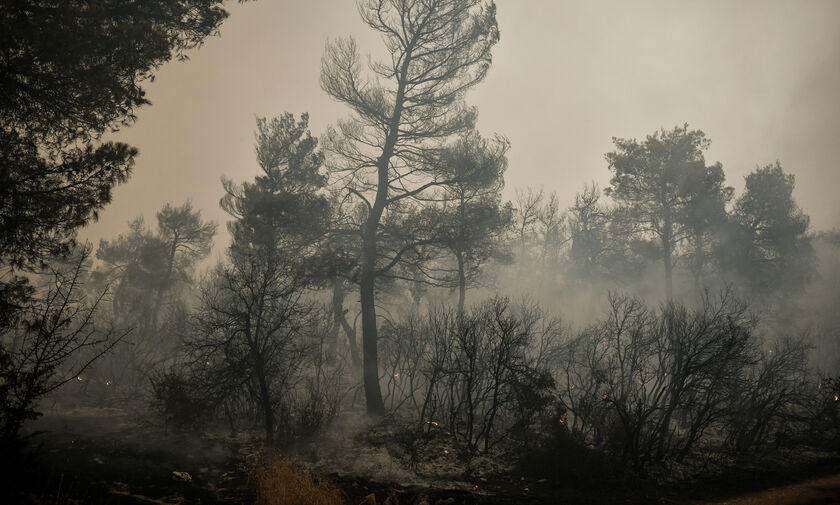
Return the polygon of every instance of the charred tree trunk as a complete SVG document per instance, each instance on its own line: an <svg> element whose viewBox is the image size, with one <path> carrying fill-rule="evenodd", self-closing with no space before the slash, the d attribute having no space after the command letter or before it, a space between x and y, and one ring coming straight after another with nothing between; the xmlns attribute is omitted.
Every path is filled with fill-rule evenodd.
<svg viewBox="0 0 840 505"><path fill-rule="evenodd" d="M377 234L380 220L387 205L390 180L389 176L394 149L398 139L405 96L405 77L408 71L408 66L412 59L409 51L405 56L400 71L393 112L390 118L382 152L376 161L377 175L377 186L375 199L369 210L362 232L362 256L360 280L360 301L362 318L363 383L368 414L372 416L383 416L385 411L378 373L378 336L375 303L375 283L377 275Z"/></svg>
<svg viewBox="0 0 840 505"><path fill-rule="evenodd" d="M695 231L695 237L694 239L695 247L693 271L696 290L698 294L702 294L705 284L703 276L703 270L704 262L703 258L704 250L704 235L703 231L699 229Z"/></svg>
<svg viewBox="0 0 840 505"><path fill-rule="evenodd" d="M379 416L384 415L385 409L379 381L378 364L378 339L377 320L375 304L375 293L377 242L377 229L380 218L383 212L387 195L387 159L384 166L380 168L380 180L376 202L370 210L363 234L363 245L360 282L360 300L362 320L362 349L363 371L363 385L365 393L367 414L373 416Z"/></svg>
<svg viewBox="0 0 840 505"><path fill-rule="evenodd" d="M466 276L463 256L460 252L457 253L458 269L458 281L459 295L457 313L459 325L463 320L465 308L466 284Z"/></svg>
<svg viewBox="0 0 840 505"><path fill-rule="evenodd" d="M662 237L663 257L665 271L666 293L667 301L670 302L673 300L673 282L672 275L673 271L672 256L672 241L673 227L670 216L666 214L664 218Z"/></svg>
<svg viewBox="0 0 840 505"><path fill-rule="evenodd" d="M157 291L155 304L152 315L152 329L156 331L158 327L159 312L161 307L164 292L169 286L174 268L174 261L179 241L178 235L176 234L172 242L169 253L167 268L166 278L164 279L165 285L159 287Z"/></svg>
<svg viewBox="0 0 840 505"><path fill-rule="evenodd" d="M333 354L336 348L339 329L341 327L347 338L350 351L351 360L354 366L361 366L361 361L358 352L355 329L349 325L346 319L343 304L345 296L345 292L342 280L336 279L333 284L333 288L332 305L334 320L335 341L330 345L333 345Z"/></svg>
<svg viewBox="0 0 840 505"><path fill-rule="evenodd" d="M274 416L271 399L270 391L265 372L265 365L261 356L256 356L255 363L255 372L260 394L260 406L263 412L266 440L269 441L273 439L274 431Z"/></svg>
<svg viewBox="0 0 840 505"><path fill-rule="evenodd" d="M384 404L379 382L378 363L378 336L376 320L374 286L375 278L372 273L366 272L362 274L360 285L363 337L362 341L363 355L363 381L368 415L379 416L384 414Z"/></svg>

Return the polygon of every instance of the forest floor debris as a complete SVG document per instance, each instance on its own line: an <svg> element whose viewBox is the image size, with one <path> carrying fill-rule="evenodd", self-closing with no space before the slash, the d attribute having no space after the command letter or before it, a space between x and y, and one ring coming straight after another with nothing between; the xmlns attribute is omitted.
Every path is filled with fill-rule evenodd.
<svg viewBox="0 0 840 505"><path fill-rule="evenodd" d="M301 443L291 452L295 466L308 470L320 482L329 482L342 493L346 504L435 505L592 504L646 504L650 503L702 505L721 504L746 505L777 502L792 505L836 503L840 497L840 458L811 453L787 467L735 469L709 480L690 483L660 485L646 480L592 487L560 485L552 479L532 478L514 473L512 463L492 454L473 459L469 464L459 461L458 450L441 431L415 444L402 432L407 426L391 419L376 423L350 417L316 443ZM259 452L260 440L243 435L234 438L225 433L194 435L167 433L153 427L133 425L115 412L75 413L75 417L55 416L32 425L42 433L31 439L29 455L36 464L25 469L32 478L22 505L71 504L133 504L180 505L253 504L255 496L249 474ZM189 480L173 480L178 471L191 475Z"/></svg>

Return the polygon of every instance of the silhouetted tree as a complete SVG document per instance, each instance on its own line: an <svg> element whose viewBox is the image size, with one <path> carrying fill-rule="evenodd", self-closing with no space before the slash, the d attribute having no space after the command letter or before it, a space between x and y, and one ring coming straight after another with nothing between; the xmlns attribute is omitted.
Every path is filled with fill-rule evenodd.
<svg viewBox="0 0 840 505"><path fill-rule="evenodd" d="M187 308L191 300L184 288L192 284L196 265L208 255L216 227L214 222L202 221L199 210L193 210L190 203L177 207L168 204L157 214L158 224L156 231L149 230L141 216L131 222L129 231L112 240L101 240L95 256L103 263L94 273L93 279L100 289L105 286L112 286L112 322L120 326L134 329L132 337L115 351L97 370L106 374L114 389L119 388L123 390L145 386L150 373L163 361L171 358L181 326L185 323ZM167 300L165 316L161 321L160 313L164 298Z"/></svg>
<svg viewBox="0 0 840 505"><path fill-rule="evenodd" d="M501 203L501 192L504 183L503 177L507 162L505 156L508 146L505 140L497 139L491 142L483 139L474 131L455 142L443 157L444 169L451 172L450 176L455 182L444 189L439 197L444 200L438 219L441 226L439 241L455 258L457 268L458 306L458 316L463 315L467 285L475 281L483 264L494 257L504 261L509 254L505 249L503 235L512 223L512 207Z"/></svg>
<svg viewBox="0 0 840 505"><path fill-rule="evenodd" d="M498 40L494 4L485 5L478 0L445 0L434 2L404 2L396 0L365 0L359 4L363 22L382 35L388 58L382 62L370 62L373 77L363 76L357 46L351 38L330 42L322 61L321 85L329 95L352 108L355 117L340 124L331 147L343 172L343 182L351 193L363 203L367 212L360 231L362 245L359 278L362 317L364 386L368 413L383 414L384 408L378 376L377 327L375 300L376 279L400 262L404 254L415 249L416 243L405 243L396 251L383 249L382 222L398 220L389 214L396 206L403 206L430 189L448 182L438 171L435 159L438 152L437 141L470 129L477 113L463 102L465 92L484 78L491 61L491 48Z"/></svg>
<svg viewBox="0 0 840 505"><path fill-rule="evenodd" d="M606 155L613 177L606 192L630 213L643 227L643 231L653 234L659 242L665 269L666 292L669 300L673 297L673 253L679 242L685 238L686 231L679 218L686 200L681 184L689 170L705 167L703 152L710 144L701 130L689 131L686 125L672 130L662 130L650 135L642 142L635 139L625 139L613 138L616 149Z"/></svg>
<svg viewBox="0 0 840 505"><path fill-rule="evenodd" d="M576 272L589 282L609 276L615 281L619 281L629 276L629 271L637 269L634 261L631 240L634 230L631 222L619 214L616 208L611 208L602 202L600 198L601 190L594 184L584 186L584 190L576 195L574 203L569 209L569 224L571 245L569 253L571 262Z"/></svg>
<svg viewBox="0 0 840 505"><path fill-rule="evenodd" d="M515 191L515 199L514 203L515 211L515 229L519 244L519 259L518 257L520 276L525 265L528 247L528 242L536 239L537 232L535 228L539 221L540 211L545 196L543 190L535 191L531 186L524 189L517 188Z"/></svg>
<svg viewBox="0 0 840 505"><path fill-rule="evenodd" d="M114 317L122 325L136 328L139 333L145 333L151 326L155 295L159 290L168 288L168 284L164 277L166 270L166 248L160 237L149 229L141 216L129 223L129 231L111 240L101 239L95 256L103 263L94 273L94 280L100 285L111 285L113 293L112 302Z"/></svg>
<svg viewBox="0 0 840 505"><path fill-rule="evenodd" d="M199 261L205 258L210 252L217 227L216 223L212 221L202 221L199 210L193 210L191 203L187 202L181 206L175 207L168 203L157 214L159 238L166 248L166 269L164 280L165 285L172 286L176 280L174 276L178 272L182 280L188 280L187 272ZM165 288L162 284L158 289L152 316L152 327L157 327L161 304L165 295Z"/></svg>
<svg viewBox="0 0 840 505"><path fill-rule="evenodd" d="M547 279L554 280L561 250L570 238L566 232L566 217L561 210L556 192L551 192L539 210L537 217L537 231L539 235L540 263L541 280Z"/></svg>
<svg viewBox="0 0 840 505"><path fill-rule="evenodd" d="M202 221L199 210L194 210L189 202L177 208L168 203L157 214L158 227L154 233L146 227L142 217L131 222L129 232L109 241L101 240L96 255L103 263L103 268L97 272L101 278L100 282L115 284L114 307L119 315L131 317L125 323L145 331L156 329L162 299L178 285L191 283L192 271L197 263L209 254L217 224L211 221Z"/></svg>
<svg viewBox="0 0 840 505"><path fill-rule="evenodd" d="M256 153L261 172L253 182L239 184L224 180L225 193L221 206L236 219L228 225L233 241L227 253L227 262L220 264L203 288L198 312L194 320L195 333L188 342L188 347L199 368L204 364L212 369L211 379L223 390L230 391L230 385L246 385L262 415L267 438L272 438L276 428L275 411L289 387L289 381L303 365L302 358L306 351L305 330L311 322L312 307L301 298L318 273L312 264L313 253L329 222L330 206L323 189L326 179L320 172L323 157L308 129L308 115L303 114L297 122L291 113L272 120L258 119Z"/></svg>
<svg viewBox="0 0 840 505"><path fill-rule="evenodd" d="M784 172L779 162L755 170L747 176L744 192L736 201L731 224L719 249L719 253L723 268L739 273L751 288L759 293L769 294L780 288L797 289L802 287L811 275L813 267L813 251L808 234L809 219L798 206L792 196L795 183L794 176Z"/></svg>
<svg viewBox="0 0 840 505"><path fill-rule="evenodd" d="M693 250L691 254L691 269L697 290L700 294L704 287L704 270L707 259L707 236L725 226L727 219L726 206L733 196L734 189L724 185L725 177L723 169L720 163L709 166L702 164L694 164L687 166L681 181L681 191L685 200L680 211L677 219L685 229Z"/></svg>

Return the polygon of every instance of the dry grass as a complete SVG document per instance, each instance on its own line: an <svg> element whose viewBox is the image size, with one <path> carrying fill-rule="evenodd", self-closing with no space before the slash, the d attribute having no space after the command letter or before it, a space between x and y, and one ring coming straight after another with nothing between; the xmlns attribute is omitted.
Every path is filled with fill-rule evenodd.
<svg viewBox="0 0 840 505"><path fill-rule="evenodd" d="M257 462L252 471L252 480L256 489L256 498L255 505L341 505L345 503L343 493L331 482L314 478L309 472L295 468L289 461L281 457L269 457Z"/></svg>

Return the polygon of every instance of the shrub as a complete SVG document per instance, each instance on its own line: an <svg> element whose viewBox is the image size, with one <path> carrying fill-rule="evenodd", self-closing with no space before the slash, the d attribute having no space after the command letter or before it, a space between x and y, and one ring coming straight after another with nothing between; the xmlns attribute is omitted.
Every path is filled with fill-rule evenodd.
<svg viewBox="0 0 840 505"><path fill-rule="evenodd" d="M150 378L153 394L152 407L162 418L165 426L183 430L193 430L203 428L210 418L215 406L213 401L201 392L194 380L176 372L166 372Z"/></svg>
<svg viewBox="0 0 840 505"><path fill-rule="evenodd" d="M583 440L569 431L565 418L565 414L560 407L543 431L539 435L539 443L521 447L518 456L517 472L532 478L547 478L557 485L582 486L603 485L604 481L620 478L622 472L620 462L601 451L587 446Z"/></svg>
<svg viewBox="0 0 840 505"><path fill-rule="evenodd" d="M680 462L692 452L700 438L718 428L718 424L737 403L745 372L755 367L758 353L757 340L751 331L754 325L747 315L746 306L725 291L719 298L706 297L700 306L690 309L680 304L667 304L657 311L647 309L640 300L612 295L606 318L587 329L567 344L562 373L565 379L560 399L570 418L570 429L586 441L618 458L637 472L672 461Z"/></svg>

